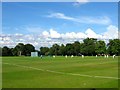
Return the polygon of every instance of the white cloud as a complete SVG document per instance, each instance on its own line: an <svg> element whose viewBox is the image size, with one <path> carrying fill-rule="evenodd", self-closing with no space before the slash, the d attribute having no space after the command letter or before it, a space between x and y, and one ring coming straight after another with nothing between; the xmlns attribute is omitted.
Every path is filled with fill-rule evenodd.
<svg viewBox="0 0 120 90"><path fill-rule="evenodd" d="M114 38L118 38L118 28L115 26L111 25L107 27L107 31L103 33L103 38L114 39Z"/></svg>
<svg viewBox="0 0 120 90"><path fill-rule="evenodd" d="M58 32L52 29L50 29L50 37L53 38L60 38L61 36Z"/></svg>
<svg viewBox="0 0 120 90"><path fill-rule="evenodd" d="M89 0L76 0L76 2L72 4L74 5L72 6L78 7L83 4L85 4L89 2Z"/></svg>
<svg viewBox="0 0 120 90"><path fill-rule="evenodd" d="M42 32L42 35L46 38L50 38L48 37L53 38L60 38L61 36L58 32L52 29L50 29L49 32L45 31Z"/></svg>
<svg viewBox="0 0 120 90"><path fill-rule="evenodd" d="M42 33L43 37L47 38L45 39L48 40L52 40L49 38L60 38L61 36L58 32L52 29L50 29L48 33L48 31L43 31Z"/></svg>
<svg viewBox="0 0 120 90"><path fill-rule="evenodd" d="M14 35L19 36L23 36L23 34L17 33Z"/></svg>
<svg viewBox="0 0 120 90"><path fill-rule="evenodd" d="M73 39L82 38L86 38L86 35L84 33L80 32L77 33L73 32L68 32L64 34L61 34L61 37L64 39Z"/></svg>
<svg viewBox="0 0 120 90"><path fill-rule="evenodd" d="M75 33L73 32L68 33L70 32L63 34L62 33L62 37L65 38L75 38Z"/></svg>
<svg viewBox="0 0 120 90"><path fill-rule="evenodd" d="M34 42L35 38L33 35L24 35L23 39L24 38L26 38L26 39L31 41L32 39Z"/></svg>
<svg viewBox="0 0 120 90"><path fill-rule="evenodd" d="M75 39L76 37L76 39L80 38L78 39L83 38L87 38L87 37L91 38L106 39L111 39L118 38L118 28L116 26L110 25L106 28L107 31L101 34L98 34L93 31L95 30L93 30L90 28L89 28L84 32L76 32L78 33L73 32L59 33L56 31L52 29L49 30L49 32L45 31L43 31L42 35L48 39L49 41L49 39L52 40L49 38L55 38L70 39Z"/></svg>
<svg viewBox="0 0 120 90"><path fill-rule="evenodd" d="M103 17L95 17L97 18L93 17L83 17L80 19L84 22L82 23L87 23L90 24L88 23L94 24L98 24L107 25L111 24L111 22L110 18L106 16L101 16Z"/></svg>
<svg viewBox="0 0 120 90"><path fill-rule="evenodd" d="M10 41L11 40L10 37L5 37L4 40L6 41Z"/></svg>
<svg viewBox="0 0 120 90"><path fill-rule="evenodd" d="M85 32L86 36L90 38L99 38L99 35L94 32L91 28L88 28Z"/></svg>
<svg viewBox="0 0 120 90"><path fill-rule="evenodd" d="M120 30L118 33L118 37L120 40Z"/></svg>
<svg viewBox="0 0 120 90"><path fill-rule="evenodd" d="M52 13L46 17L52 18L56 18L60 19L67 20L79 23L93 24L98 24L107 25L111 24L111 19L110 18L106 16L94 17L82 16L84 17L79 17L75 18L77 17L66 16L65 14L61 13Z"/></svg>
<svg viewBox="0 0 120 90"><path fill-rule="evenodd" d="M35 46L37 46L39 43L35 41L36 42L30 43L33 44Z"/></svg>
<svg viewBox="0 0 120 90"><path fill-rule="evenodd" d="M76 2L89 2L89 0L76 0Z"/></svg>
<svg viewBox="0 0 120 90"><path fill-rule="evenodd" d="M48 37L50 36L49 33L50 32L44 31L43 30L42 35L47 38Z"/></svg>
<svg viewBox="0 0 120 90"><path fill-rule="evenodd" d="M87 38L87 35L81 32L79 32L75 35L79 38Z"/></svg>
<svg viewBox="0 0 120 90"><path fill-rule="evenodd" d="M16 44L21 43L27 44L28 43L32 44L37 48L35 49L39 49L39 47L44 46L50 47L51 46L56 43L59 44L73 43L75 41L80 41L80 42L84 39L88 37L91 38L95 38L103 40L114 39L118 38L118 34L119 32L120 33L119 31L118 33L118 28L117 27L113 25L109 25L106 29L106 31L100 34L98 34L93 30L90 28L86 29L85 32L74 32L58 33L56 30L52 29L48 30L50 31L43 31L40 35L38 34L18 34L20 33L14 34L5 35L0 35L0 44L1 46L5 46L14 47ZM5 37L2 37L3 36Z"/></svg>
<svg viewBox="0 0 120 90"><path fill-rule="evenodd" d="M66 16L62 13L53 13L47 16L48 17L52 17L62 19L74 21L76 19L68 16Z"/></svg>

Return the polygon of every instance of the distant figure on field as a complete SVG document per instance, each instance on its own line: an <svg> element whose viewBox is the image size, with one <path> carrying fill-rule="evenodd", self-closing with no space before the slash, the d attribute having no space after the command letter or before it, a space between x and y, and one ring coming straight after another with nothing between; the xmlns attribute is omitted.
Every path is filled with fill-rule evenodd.
<svg viewBox="0 0 120 90"><path fill-rule="evenodd" d="M42 59L43 56L41 54L40 58Z"/></svg>
<svg viewBox="0 0 120 90"><path fill-rule="evenodd" d="M115 57L115 55L113 55L113 60Z"/></svg>
<svg viewBox="0 0 120 90"><path fill-rule="evenodd" d="M97 55L96 56L97 58Z"/></svg>
<svg viewBox="0 0 120 90"><path fill-rule="evenodd" d="M65 58L67 58L67 55L65 55Z"/></svg>
<svg viewBox="0 0 120 90"><path fill-rule="evenodd" d="M104 58L106 58L106 54L104 54Z"/></svg>
<svg viewBox="0 0 120 90"><path fill-rule="evenodd" d="M82 55L82 58L84 58L84 55Z"/></svg>
<svg viewBox="0 0 120 90"><path fill-rule="evenodd" d="M53 55L53 58L55 58L55 55Z"/></svg>
<svg viewBox="0 0 120 90"><path fill-rule="evenodd" d="M71 59L72 58L75 56L71 55Z"/></svg>
<svg viewBox="0 0 120 90"><path fill-rule="evenodd" d="M106 55L107 58L110 56Z"/></svg>

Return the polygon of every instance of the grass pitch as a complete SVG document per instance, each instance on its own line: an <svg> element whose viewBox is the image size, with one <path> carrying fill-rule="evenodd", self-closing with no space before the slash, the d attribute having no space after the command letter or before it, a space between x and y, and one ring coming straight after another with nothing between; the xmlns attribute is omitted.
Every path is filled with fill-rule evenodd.
<svg viewBox="0 0 120 90"><path fill-rule="evenodd" d="M38 57L32 58L34 57L3 57L2 60L2 83L2 87L5 88L118 88L118 60L117 56L114 60L112 57L107 58L101 57L87 57L83 58L79 57L72 57L74 58L68 57L69 58L61 57L54 57L56 58L50 57L43 57L42 59Z"/></svg>

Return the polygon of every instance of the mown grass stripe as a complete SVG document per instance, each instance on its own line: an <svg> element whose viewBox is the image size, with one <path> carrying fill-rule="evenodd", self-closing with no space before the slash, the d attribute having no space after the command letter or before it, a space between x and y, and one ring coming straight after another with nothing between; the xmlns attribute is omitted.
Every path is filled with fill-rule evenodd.
<svg viewBox="0 0 120 90"><path fill-rule="evenodd" d="M111 79L120 79L120 78L115 77L111 77L107 76L109 77L103 76L94 76L82 74L68 73L56 71L50 70L46 70L38 68L26 66L16 64L6 63L2 63L4 64L16 66L26 68L37 70L41 71L45 71L53 73L62 74L68 75L81 76L85 77L98 78Z"/></svg>

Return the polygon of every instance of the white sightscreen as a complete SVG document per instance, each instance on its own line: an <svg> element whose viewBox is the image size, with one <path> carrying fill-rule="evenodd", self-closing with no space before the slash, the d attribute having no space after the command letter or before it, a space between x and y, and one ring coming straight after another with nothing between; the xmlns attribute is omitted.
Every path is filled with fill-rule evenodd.
<svg viewBox="0 0 120 90"><path fill-rule="evenodd" d="M38 57L38 52L31 52L31 57Z"/></svg>

